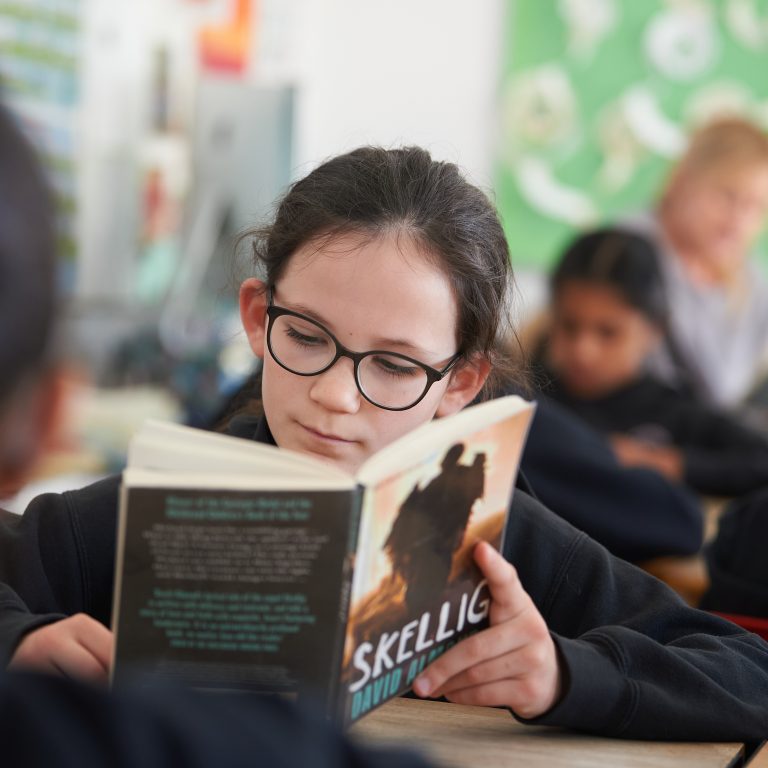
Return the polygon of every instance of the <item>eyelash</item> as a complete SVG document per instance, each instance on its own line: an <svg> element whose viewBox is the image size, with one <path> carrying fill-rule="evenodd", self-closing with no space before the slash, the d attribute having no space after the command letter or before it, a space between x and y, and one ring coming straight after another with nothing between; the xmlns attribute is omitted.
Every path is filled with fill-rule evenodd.
<svg viewBox="0 0 768 768"><path fill-rule="evenodd" d="M318 346L318 342L323 342L320 337L304 335L292 327L288 326L286 330L286 335L299 345L306 347L314 347Z"/></svg>
<svg viewBox="0 0 768 768"><path fill-rule="evenodd" d="M395 378L409 378L417 375L418 371L417 367L409 367L399 366L389 363L382 359L375 359L375 361L381 370L386 374Z"/></svg>

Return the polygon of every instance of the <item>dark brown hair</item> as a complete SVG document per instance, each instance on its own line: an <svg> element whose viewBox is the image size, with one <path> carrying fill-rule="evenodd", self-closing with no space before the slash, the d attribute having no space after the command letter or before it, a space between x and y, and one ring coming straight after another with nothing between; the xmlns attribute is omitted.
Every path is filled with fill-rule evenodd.
<svg viewBox="0 0 768 768"><path fill-rule="evenodd" d="M509 301L512 278L509 249L496 210L484 193L465 179L455 164L433 160L427 151L416 147L393 149L363 147L329 160L292 185L279 204L272 225L244 233L240 241L251 240L257 264L270 286L278 282L294 253L302 246L317 240L319 246L338 235L352 233L375 237L394 232L411 237L446 275L452 286L458 309L457 342L465 360L479 353L492 362L492 376L484 390L491 393L497 381L512 376L512 367L504 348L510 334Z"/></svg>
<svg viewBox="0 0 768 768"><path fill-rule="evenodd" d="M659 257L652 243L639 234L615 228L604 228L577 236L567 247L550 278L551 293L554 300L566 285L575 282L586 283L606 287L614 291L624 303L637 310L662 331L667 329L667 306L659 264Z"/></svg>

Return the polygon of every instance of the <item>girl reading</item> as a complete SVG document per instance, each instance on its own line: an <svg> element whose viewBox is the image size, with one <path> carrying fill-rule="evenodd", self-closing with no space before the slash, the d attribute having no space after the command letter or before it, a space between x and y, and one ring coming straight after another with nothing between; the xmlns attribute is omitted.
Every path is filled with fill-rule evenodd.
<svg viewBox="0 0 768 768"><path fill-rule="evenodd" d="M288 190L269 229L252 233L261 276L247 279L240 290L241 319L253 353L263 360L261 415L249 437L310 454L352 471L375 450L425 422L460 410L507 373L502 343L508 319L510 256L498 215L484 194L467 182L453 164L435 161L419 148L386 150L368 147L326 161ZM423 671L414 684L415 693L470 704L504 706L524 720L635 738L755 740L764 736L768 719L768 647L761 640L720 619L687 607L663 584L621 561L518 489L515 494L502 554L481 543L473 553L491 588L490 626L450 649ZM12 666L39 667L69 675L106 679L112 637L107 627L111 601L118 477L75 492L37 498L18 521L5 522L0 530L0 575L16 596L0 609L0 647ZM323 361L322 365L299 364L288 350L299 348Z"/></svg>

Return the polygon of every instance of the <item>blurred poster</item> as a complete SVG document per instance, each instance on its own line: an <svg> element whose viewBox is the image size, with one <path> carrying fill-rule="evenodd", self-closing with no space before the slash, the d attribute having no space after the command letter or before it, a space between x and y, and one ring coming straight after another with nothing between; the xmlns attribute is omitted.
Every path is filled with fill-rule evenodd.
<svg viewBox="0 0 768 768"><path fill-rule="evenodd" d="M508 0L502 86L500 94L501 124L496 180L497 198L516 265L549 266L573 231L651 204L669 163L683 150L689 130L719 114L741 114L768 128L768 81L764 75L768 61L768 0L644 0L563 0L542 3L535 0Z"/></svg>
<svg viewBox="0 0 768 768"><path fill-rule="evenodd" d="M80 44L82 21L82 0L28 0L24 2L0 2L0 86L3 100L19 119L22 127L41 154L56 196L59 222L59 250L63 257L64 283L73 280L77 199L76 186L76 124L80 94Z"/></svg>

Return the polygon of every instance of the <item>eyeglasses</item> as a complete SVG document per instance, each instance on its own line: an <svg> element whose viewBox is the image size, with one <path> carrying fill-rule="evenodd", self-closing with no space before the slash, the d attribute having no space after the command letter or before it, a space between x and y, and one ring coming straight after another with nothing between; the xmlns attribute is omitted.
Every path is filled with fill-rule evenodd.
<svg viewBox="0 0 768 768"><path fill-rule="evenodd" d="M462 357L458 352L443 369L438 370L408 356L382 350L355 353L343 346L332 333L321 324L307 316L273 304L273 294L271 288L268 293L268 308L267 345L272 358L287 371L302 376L316 376L328 370L342 357L352 359L354 366L354 377L359 392L371 404L386 410L401 411L414 407L424 398L432 385L443 378Z"/></svg>

